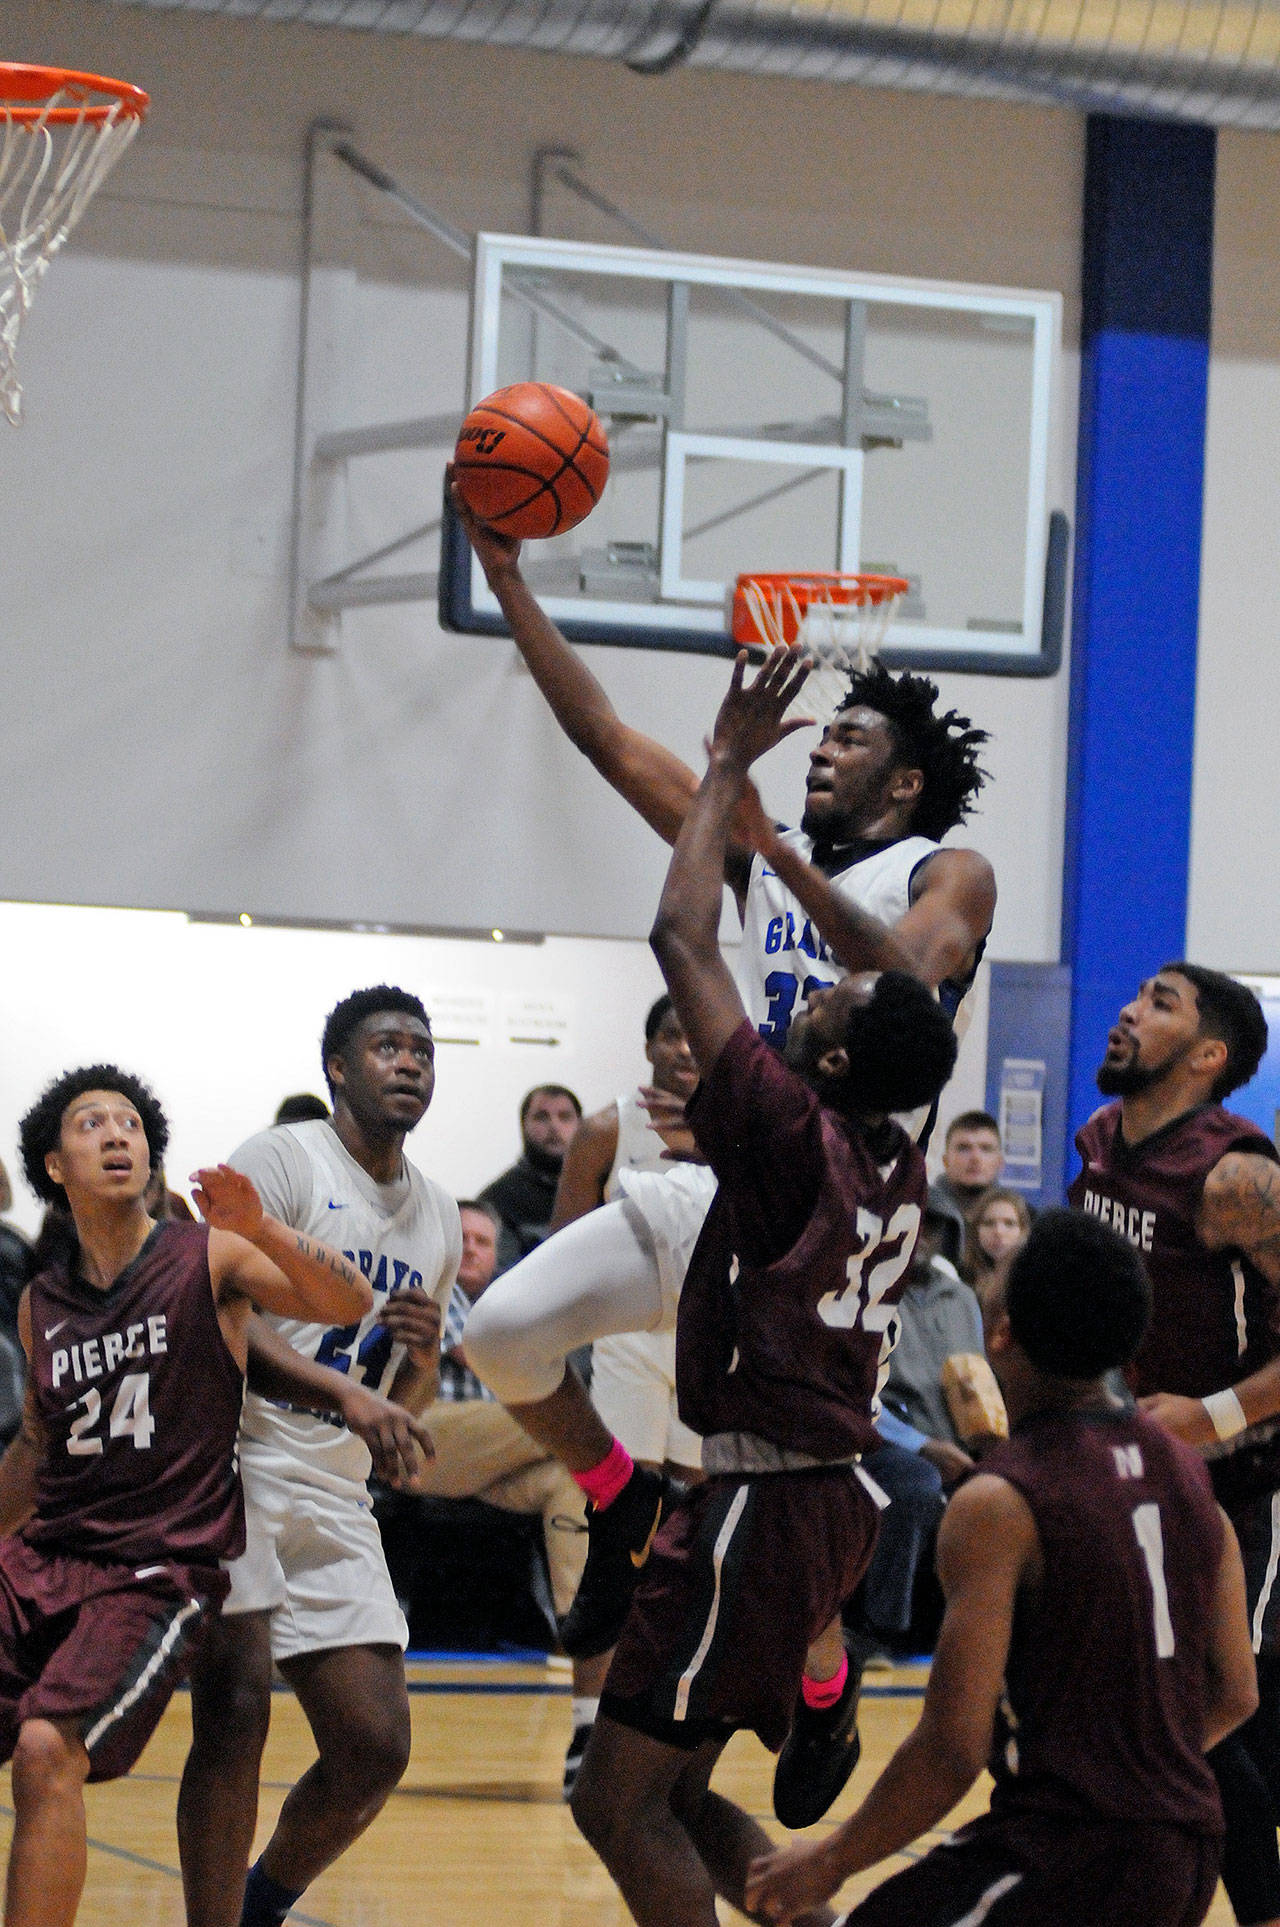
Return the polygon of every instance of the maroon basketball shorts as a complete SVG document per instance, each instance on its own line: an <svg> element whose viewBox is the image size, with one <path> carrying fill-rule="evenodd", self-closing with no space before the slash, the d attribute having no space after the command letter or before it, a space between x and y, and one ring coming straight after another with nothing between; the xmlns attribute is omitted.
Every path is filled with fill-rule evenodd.
<svg viewBox="0 0 1280 1927"><path fill-rule="evenodd" d="M90 1758L90 1781L106 1780L126 1774L138 1758L189 1663L195 1639L208 1613L216 1610L226 1583L219 1572L161 1563L127 1567L49 1554L11 1537L0 1543L0 1761L12 1757L23 1722L35 1718L70 1723L80 1734Z"/></svg>
<svg viewBox="0 0 1280 1927"><path fill-rule="evenodd" d="M1026 1927L1199 1927L1211 1905L1219 1876L1221 1840L1168 1826L1147 1826L1133 1822L1075 1823L1040 1815L986 1815L910 1867L887 1880L844 1918L848 1927Z"/></svg>
<svg viewBox="0 0 1280 1927"><path fill-rule="evenodd" d="M851 1467L714 1478L694 1488L658 1533L612 1662L600 1708L606 1715L672 1745L690 1749L742 1727L754 1729L766 1747L776 1751L787 1737L808 1645L838 1614L868 1565L878 1530L877 1508Z"/></svg>

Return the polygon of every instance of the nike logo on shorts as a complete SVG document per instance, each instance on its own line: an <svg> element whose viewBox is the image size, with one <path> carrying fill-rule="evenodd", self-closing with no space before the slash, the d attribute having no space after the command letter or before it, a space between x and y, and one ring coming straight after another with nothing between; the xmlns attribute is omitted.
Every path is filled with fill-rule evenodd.
<svg viewBox="0 0 1280 1927"><path fill-rule="evenodd" d="M330 1211L339 1210L346 1208L346 1204L330 1200L327 1207Z"/></svg>
<svg viewBox="0 0 1280 1927"><path fill-rule="evenodd" d="M647 1562L653 1543L662 1521L662 1502L659 1500L653 1521L643 1545L638 1551L633 1549L629 1553L632 1565L638 1570Z"/></svg>
<svg viewBox="0 0 1280 1927"><path fill-rule="evenodd" d="M135 1579L140 1580L165 1573L168 1568L162 1564L158 1564L135 1569Z"/></svg>

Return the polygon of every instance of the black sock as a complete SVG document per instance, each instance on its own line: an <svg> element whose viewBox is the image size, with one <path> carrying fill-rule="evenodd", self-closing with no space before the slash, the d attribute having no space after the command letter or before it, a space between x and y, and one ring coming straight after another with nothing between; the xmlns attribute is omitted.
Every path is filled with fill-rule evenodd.
<svg viewBox="0 0 1280 1927"><path fill-rule="evenodd" d="M259 1861L251 1868L247 1877L240 1927L280 1927L289 1911L301 1896L302 1890L293 1891L285 1888L265 1874Z"/></svg>

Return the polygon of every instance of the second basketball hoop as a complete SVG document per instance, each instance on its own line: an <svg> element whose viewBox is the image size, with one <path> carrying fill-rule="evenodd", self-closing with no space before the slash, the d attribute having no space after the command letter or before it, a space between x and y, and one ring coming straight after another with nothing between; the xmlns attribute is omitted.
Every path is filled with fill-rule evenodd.
<svg viewBox="0 0 1280 1927"><path fill-rule="evenodd" d="M21 418L21 390L16 373L16 351L20 331L47 267L79 220L88 203L135 134L149 104L147 94L129 83L59 68L0 62L0 406L13 424Z"/></svg>

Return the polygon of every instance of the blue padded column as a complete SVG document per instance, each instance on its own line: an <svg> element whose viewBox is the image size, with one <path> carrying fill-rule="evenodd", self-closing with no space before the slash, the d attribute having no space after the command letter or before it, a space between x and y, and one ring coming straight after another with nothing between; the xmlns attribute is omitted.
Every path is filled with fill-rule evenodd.
<svg viewBox="0 0 1280 1927"><path fill-rule="evenodd" d="M1099 1102L1093 1079L1114 1014L1146 974L1183 951L1185 943L1211 284L1215 135L1207 129L1092 116L1088 124L1085 184L1081 377L1062 954L1072 973L1068 1122L1073 1131Z"/></svg>

